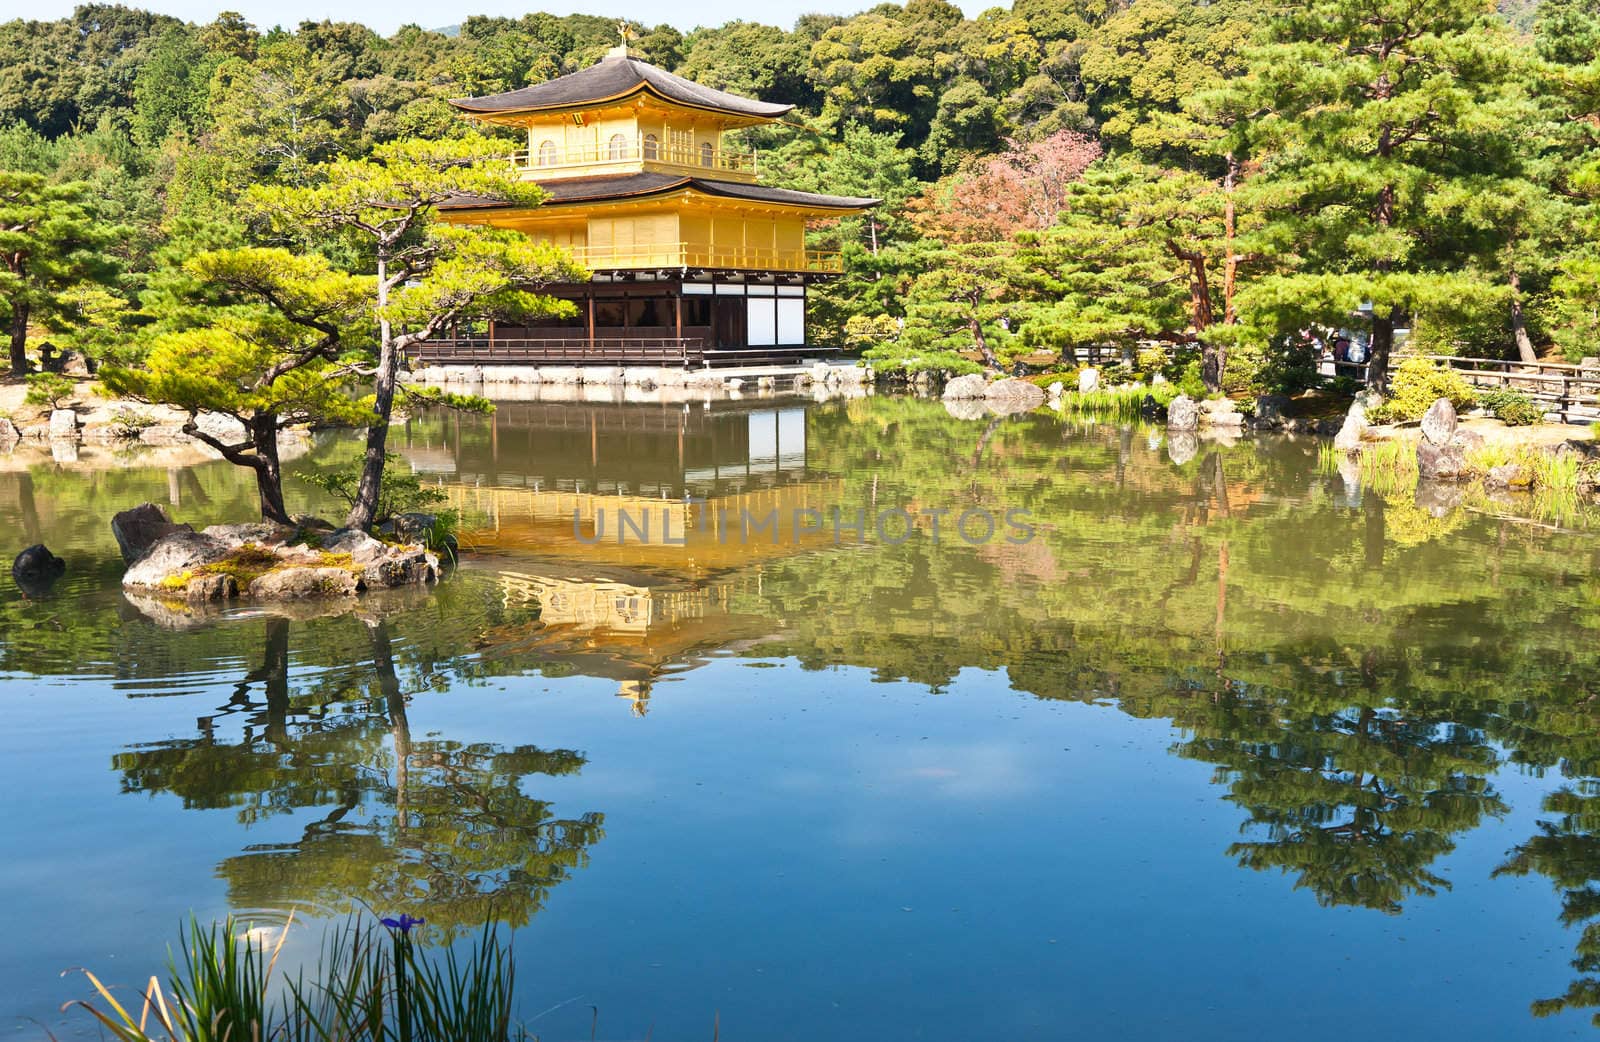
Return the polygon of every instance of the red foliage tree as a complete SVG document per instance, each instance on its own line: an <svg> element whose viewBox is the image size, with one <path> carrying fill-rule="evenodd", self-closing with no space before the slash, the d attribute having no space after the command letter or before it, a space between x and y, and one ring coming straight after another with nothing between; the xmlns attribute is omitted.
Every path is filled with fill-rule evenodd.
<svg viewBox="0 0 1600 1042"><path fill-rule="evenodd" d="M1019 231L1044 229L1055 223L1065 204L1070 185L1103 153L1099 144L1090 137L1071 130L1063 130L1036 142L1009 141L1006 151L977 161L965 170L932 187L911 203L912 216L924 234L951 243L994 242L1006 240Z"/></svg>

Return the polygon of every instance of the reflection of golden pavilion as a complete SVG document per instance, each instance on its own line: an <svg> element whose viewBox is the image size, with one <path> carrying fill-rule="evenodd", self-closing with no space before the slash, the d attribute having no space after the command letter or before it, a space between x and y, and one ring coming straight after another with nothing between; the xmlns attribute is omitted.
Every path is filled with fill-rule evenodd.
<svg viewBox="0 0 1600 1042"><path fill-rule="evenodd" d="M485 634L482 653L492 657L533 653L550 668L568 668L616 681L618 693L643 713L654 683L740 641L771 637L774 621L735 613L731 602L741 590L760 588L763 563L834 543L834 529L824 520L842 497L844 482L809 470L806 409L797 399L704 403L501 403L493 416L419 419L405 426L396 446L424 479L438 484L463 519L462 542L488 555L476 557L470 567L495 567L511 621ZM492 554L507 554L496 568Z"/></svg>
<svg viewBox="0 0 1600 1042"><path fill-rule="evenodd" d="M401 450L421 474L444 476L449 507L462 512L465 542L477 549L545 553L566 562L646 567L690 578L832 543L833 533L826 521L843 488L839 479L814 477L808 469L806 409L796 402L725 402L713 409L697 404L557 404L504 402L482 426L409 431Z"/></svg>

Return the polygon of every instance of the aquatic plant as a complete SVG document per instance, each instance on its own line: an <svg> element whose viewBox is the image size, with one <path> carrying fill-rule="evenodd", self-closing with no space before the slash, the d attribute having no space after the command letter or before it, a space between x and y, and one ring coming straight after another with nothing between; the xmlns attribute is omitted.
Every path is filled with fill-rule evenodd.
<svg viewBox="0 0 1600 1042"><path fill-rule="evenodd" d="M1152 398L1163 409L1179 394L1178 388L1171 384L1148 386L1136 384L1112 388L1103 388L1088 392L1066 391L1061 396L1059 409L1064 414L1077 414L1122 420L1138 419L1147 397Z"/></svg>
<svg viewBox="0 0 1600 1042"><path fill-rule="evenodd" d="M293 917L270 946L231 917L219 925L191 920L170 963L166 986L153 975L142 994L137 1018L91 971L83 971L103 1004L76 1002L119 1042L233 1042L277 1040L284 1042L505 1042L531 1038L511 1017L514 971L512 954L490 922L465 956L447 947L439 957L425 957L412 931L427 920L404 914L381 919L379 927L355 921L329 931L315 965L277 983L274 976Z"/></svg>

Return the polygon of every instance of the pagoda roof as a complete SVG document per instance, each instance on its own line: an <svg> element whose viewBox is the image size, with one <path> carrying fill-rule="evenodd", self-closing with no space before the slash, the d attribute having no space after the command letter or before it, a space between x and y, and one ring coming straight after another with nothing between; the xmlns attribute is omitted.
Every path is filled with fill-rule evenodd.
<svg viewBox="0 0 1600 1042"><path fill-rule="evenodd" d="M792 105L766 103L701 85L636 58L614 53L586 69L512 91L472 98L452 99L450 103L462 111L475 114L504 114L568 109L617 101L643 91L680 105L762 119L777 119L793 109Z"/></svg>
<svg viewBox="0 0 1600 1042"><path fill-rule="evenodd" d="M729 182L678 174L641 172L626 174L558 180L540 184L547 197L547 205L556 205L643 198L688 189L708 195L759 202L848 211L868 209L879 204L879 199L825 195L761 185ZM462 194L440 205L440 209L450 211L506 208L507 202L492 197Z"/></svg>

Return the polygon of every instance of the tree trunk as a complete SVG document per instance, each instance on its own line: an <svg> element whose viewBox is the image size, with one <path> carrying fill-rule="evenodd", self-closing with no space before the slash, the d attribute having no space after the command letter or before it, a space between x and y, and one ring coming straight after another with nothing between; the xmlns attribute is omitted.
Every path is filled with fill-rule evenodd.
<svg viewBox="0 0 1600 1042"><path fill-rule="evenodd" d="M1513 336L1521 361L1532 364L1538 361L1536 350L1527 331L1520 289L1520 276L1514 265L1509 272L1510 305Z"/></svg>
<svg viewBox="0 0 1600 1042"><path fill-rule="evenodd" d="M30 309L26 303L14 300L11 305L10 350L10 365L12 375L18 377L26 376L28 372L28 364L26 352L27 329Z"/></svg>
<svg viewBox="0 0 1600 1042"><path fill-rule="evenodd" d="M294 523L287 511L282 489L282 477L278 449L278 417L274 412L255 416L248 426L256 449L256 456L253 466L257 479L259 503L263 520L285 525Z"/></svg>
<svg viewBox="0 0 1600 1042"><path fill-rule="evenodd" d="M1239 168L1238 159L1231 152L1227 158L1227 169L1224 179L1224 239L1225 251L1224 274L1224 323L1231 325L1237 323L1235 300L1239 259L1236 250L1236 210L1234 194Z"/></svg>
<svg viewBox="0 0 1600 1042"><path fill-rule="evenodd" d="M1387 393L1389 361L1393 345L1395 321L1393 307L1381 313L1375 308L1372 320L1372 333L1369 353L1366 385L1368 389L1381 393Z"/></svg>
<svg viewBox="0 0 1600 1042"><path fill-rule="evenodd" d="M969 320L969 328L974 339L974 343L982 358L985 366L994 369L998 369L999 365L997 357L987 343L982 331L981 324L975 316Z"/></svg>
<svg viewBox="0 0 1600 1042"><path fill-rule="evenodd" d="M388 294L386 261L380 256L377 267L380 334L379 358L375 378L374 418L368 428L362 469L355 500L346 521L346 526L366 532L374 522L379 502L386 457L387 438L399 373L400 355L394 340L393 329L386 313Z"/></svg>

